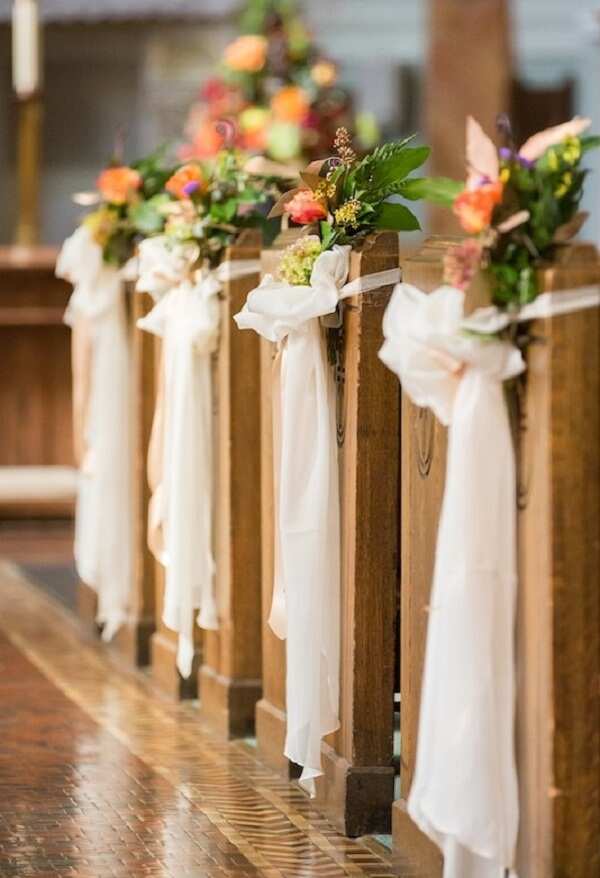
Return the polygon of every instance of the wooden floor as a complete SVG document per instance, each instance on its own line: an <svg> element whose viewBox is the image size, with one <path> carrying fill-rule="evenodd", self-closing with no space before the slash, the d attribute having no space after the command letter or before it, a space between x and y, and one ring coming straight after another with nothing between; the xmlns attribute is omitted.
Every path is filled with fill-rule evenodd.
<svg viewBox="0 0 600 878"><path fill-rule="evenodd" d="M91 878L160 876L305 878L312 876L369 876L379 878L395 874L384 849L369 839L353 841L340 836L314 809L302 791L262 767L248 742L221 744L200 727L196 704L174 705L152 694L143 675L132 676L118 669L98 644L84 639L66 610L29 582L15 563L0 561L0 875L4 878L38 876ZM57 563L62 562L56 533L43 550Z"/></svg>

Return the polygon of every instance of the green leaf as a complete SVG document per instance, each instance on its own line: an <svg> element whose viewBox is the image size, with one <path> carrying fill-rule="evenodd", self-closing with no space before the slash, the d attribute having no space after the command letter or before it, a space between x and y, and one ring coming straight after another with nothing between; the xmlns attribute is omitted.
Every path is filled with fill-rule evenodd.
<svg viewBox="0 0 600 878"><path fill-rule="evenodd" d="M584 153L592 149L600 147L600 136L592 135L580 138L582 153Z"/></svg>
<svg viewBox="0 0 600 878"><path fill-rule="evenodd" d="M374 227L381 230L394 231L415 231L421 228L417 217L405 206L399 203L383 202L380 206L374 221Z"/></svg>
<svg viewBox="0 0 600 878"><path fill-rule="evenodd" d="M165 215L160 211L160 207L169 201L169 197L165 195L158 195L149 200L140 202L132 205L129 209L129 216L131 221L137 230L145 235L150 235L155 234L161 231L165 222Z"/></svg>
<svg viewBox="0 0 600 878"><path fill-rule="evenodd" d="M409 200L424 200L434 203L450 206L458 195L464 190L464 183L443 177L434 178L422 177L408 179L401 183L395 190L397 194Z"/></svg>
<svg viewBox="0 0 600 878"><path fill-rule="evenodd" d="M430 153L429 147L404 148L399 151L392 152L387 156L374 163L369 169L367 177L364 181L357 176L357 180L365 186L369 193L382 193L384 197L394 191L400 181L407 177L411 172L422 165L427 159Z"/></svg>
<svg viewBox="0 0 600 878"><path fill-rule="evenodd" d="M335 233L333 227L331 223L324 221L320 221L320 226L322 249L326 250L330 249L333 243Z"/></svg>

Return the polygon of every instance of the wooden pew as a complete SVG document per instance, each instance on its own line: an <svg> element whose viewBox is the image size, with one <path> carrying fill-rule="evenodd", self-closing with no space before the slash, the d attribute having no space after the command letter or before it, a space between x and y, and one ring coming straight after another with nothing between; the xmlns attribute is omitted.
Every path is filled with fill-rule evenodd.
<svg viewBox="0 0 600 878"><path fill-rule="evenodd" d="M317 781L317 804L348 836L387 829L394 787L393 742L394 649L398 575L398 478L394 467L398 459L399 419L399 389L376 356L382 342L381 320L391 287L353 298L345 304L340 367L337 376L339 406L338 419L342 508L342 613L340 729L322 745L324 776ZM262 413L263 643L264 694L257 708L257 739L260 756L272 766L290 775L296 771L283 756L285 733L285 645L272 634L266 622L270 610L273 575L272 433L270 387L273 346L262 342ZM399 266L398 235L382 233L366 243L360 252L353 254L350 278ZM280 252L276 250L264 254L265 269L273 272ZM287 245L290 233L283 233L277 247Z"/></svg>
<svg viewBox="0 0 600 878"><path fill-rule="evenodd" d="M221 322L219 346L215 367L215 540L216 588L220 629L204 633L203 663L200 668L198 682L202 718L215 731L228 739L253 733L256 702L261 696L261 577L260 510L260 339L254 332L238 332L232 318L244 305L248 292L258 285L260 274L256 273L227 282L221 301ZM247 230L224 256L225 260L259 260L261 237L259 232Z"/></svg>
<svg viewBox="0 0 600 878"><path fill-rule="evenodd" d="M521 482L518 543L520 576L517 618L518 681L517 738L521 807L518 873L529 878L549 878L562 873L574 878L594 873L591 867L600 829L599 803L593 789L598 775L598 704L589 681L598 676L600 619L597 580L600 557L600 477L597 452L600 442L600 382L599 378L600 314L598 309L533 323L532 334L544 340L529 346L519 433L516 437ZM446 432L430 411L418 409L402 395L401 474L402 493L401 540L401 799L395 803L393 821L394 855L399 870L409 868L423 878L439 878L443 872L440 851L416 828L405 809L415 767L421 679L426 639L427 613L445 472ZM543 291L600 282L600 266L595 248L568 247L558 263L539 273ZM442 258L451 238L430 239L418 254L403 264L403 278L429 292L442 283ZM490 300L484 276L479 276L467 293L467 311ZM568 526L561 520L568 506Z"/></svg>
<svg viewBox="0 0 600 878"><path fill-rule="evenodd" d="M284 642L275 636L268 623L273 591L274 563L273 446L272 369L276 346L260 337L260 467L261 489L261 599L262 681L262 697L256 705L255 725L258 752L261 759L272 768L289 777L299 777L298 767L289 762L283 755L286 729L285 702L286 655ZM284 229L271 247L261 253L261 274L276 274L282 251L297 238L298 232Z"/></svg>
<svg viewBox="0 0 600 878"><path fill-rule="evenodd" d="M155 618L156 564L147 544L148 503L150 498L147 476L147 456L156 395L155 364L157 347L155 337L137 327L137 320L146 315L155 304L150 294L135 292L135 284L127 284L128 321L130 334L131 355L133 422L132 460L133 546L133 566L130 599L127 621L117 633L112 643L113 648L130 665L137 667L147 666L150 662L150 639L155 629Z"/></svg>

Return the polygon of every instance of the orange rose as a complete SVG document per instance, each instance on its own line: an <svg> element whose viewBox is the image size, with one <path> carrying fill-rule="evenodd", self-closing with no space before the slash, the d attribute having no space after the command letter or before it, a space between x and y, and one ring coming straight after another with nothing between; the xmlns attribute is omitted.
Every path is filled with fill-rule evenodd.
<svg viewBox="0 0 600 878"><path fill-rule="evenodd" d="M266 62L268 42L265 37L258 35L244 35L233 41L225 50L224 59L227 66L231 69L238 72L257 73L262 70Z"/></svg>
<svg viewBox="0 0 600 878"><path fill-rule="evenodd" d="M453 211L458 218L464 230L471 234L478 234L490 226L494 207L502 201L503 185L501 181L491 183L484 183L476 188L463 191L455 200L453 206Z"/></svg>
<svg viewBox="0 0 600 878"><path fill-rule="evenodd" d="M282 88L274 95L271 101L271 106L274 116L281 121L300 123L304 121L308 114L310 109L310 101L306 92L298 86L290 85Z"/></svg>
<svg viewBox="0 0 600 878"><path fill-rule="evenodd" d="M199 190L202 191L206 186L206 180L200 167L196 164L186 164L177 170L165 184L165 190L178 199L183 199L188 198L195 192Z"/></svg>
<svg viewBox="0 0 600 878"><path fill-rule="evenodd" d="M327 215L327 210L323 202L316 198L311 190L307 189L302 189L295 194L283 207L284 212L288 214L293 222L304 225L326 219Z"/></svg>
<svg viewBox="0 0 600 878"><path fill-rule="evenodd" d="M139 188L142 182L141 175L135 170L126 166L119 166L105 169L100 175L97 180L96 186L102 197L105 201L113 204L120 205L126 203Z"/></svg>

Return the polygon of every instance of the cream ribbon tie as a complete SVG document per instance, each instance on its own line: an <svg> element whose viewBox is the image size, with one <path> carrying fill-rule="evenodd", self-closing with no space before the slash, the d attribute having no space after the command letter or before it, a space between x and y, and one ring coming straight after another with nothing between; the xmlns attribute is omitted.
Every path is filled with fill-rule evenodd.
<svg viewBox="0 0 600 878"><path fill-rule="evenodd" d="M153 293L159 298L153 309L137 322L139 327L162 338L162 358L158 390L148 456L148 478L152 493L148 518L148 544L154 555L165 568L164 624L178 633L177 667L184 678L189 677L193 670L195 623L205 629L218 629L218 616L214 588L215 565L212 546L213 483L212 378L211 356L219 343L219 296L227 280L255 273L258 265L256 260L232 260L211 271L206 268L195 271L193 267L197 254L192 247L178 251L175 268L170 261L174 251L170 242L159 241L143 259L138 289ZM167 289L166 277L174 284Z"/></svg>
<svg viewBox="0 0 600 878"><path fill-rule="evenodd" d="M73 410L75 455L79 468L79 477L75 537L75 556L78 572L82 580L98 592L97 622L103 625L103 639L110 640L127 616L132 573L131 536L133 513L130 487L131 411L129 351L123 283L130 269L129 264L120 270L104 263L101 249L84 224L64 243L57 261L56 274L75 285L64 318L72 329Z"/></svg>
<svg viewBox="0 0 600 878"><path fill-rule="evenodd" d="M287 714L286 757L303 766L301 784L314 795L316 778L321 775L321 738L339 727L340 555L339 491L335 412L335 391L319 318L334 312L342 299L398 281L399 271L382 272L347 283L351 248L337 246L316 259L309 286L294 286L268 276L248 296L246 304L235 320L240 329L251 329L280 346L273 373L273 407L275 511L275 568L273 598L269 623L276 635L286 639L287 666L286 687Z"/></svg>

